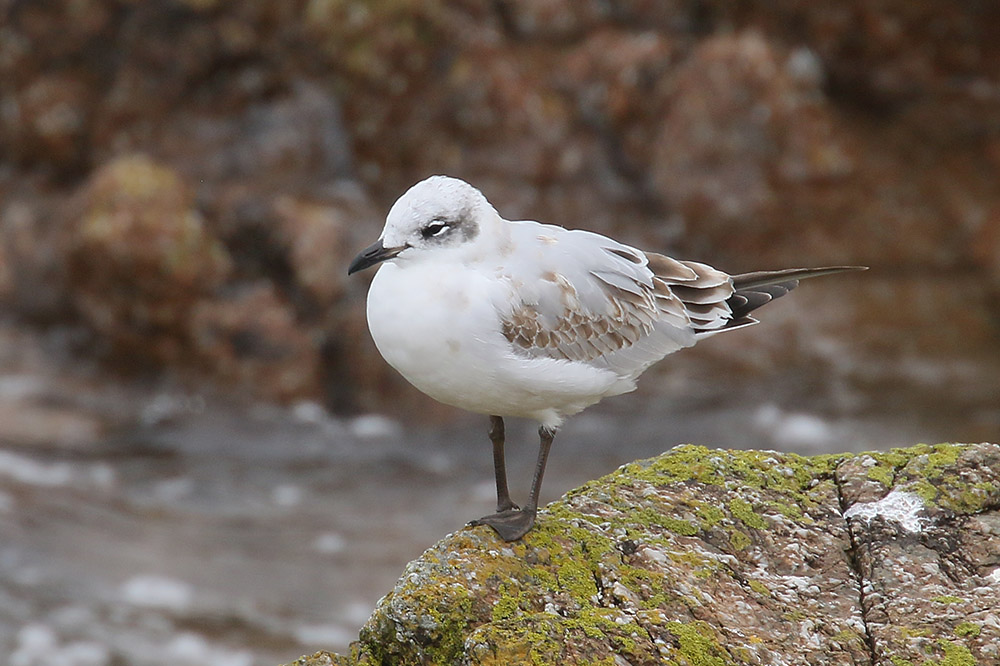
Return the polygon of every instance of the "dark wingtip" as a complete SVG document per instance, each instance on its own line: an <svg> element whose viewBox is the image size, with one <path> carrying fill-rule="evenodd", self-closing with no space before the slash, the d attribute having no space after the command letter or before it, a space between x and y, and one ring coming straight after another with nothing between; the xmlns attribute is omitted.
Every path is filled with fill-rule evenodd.
<svg viewBox="0 0 1000 666"><path fill-rule="evenodd" d="M844 272L851 272L868 270L868 266L833 266L829 267L809 268L799 268L770 271L759 271L736 275L732 276L733 284L737 290L777 284Z"/></svg>
<svg viewBox="0 0 1000 666"><path fill-rule="evenodd" d="M733 322L727 327L734 326L743 318L747 318L749 313L771 301L786 294L797 286L800 280L809 278L838 273L869 270L867 266L832 266L832 267L787 269L775 271L762 271L731 276L736 292L726 301L732 310Z"/></svg>

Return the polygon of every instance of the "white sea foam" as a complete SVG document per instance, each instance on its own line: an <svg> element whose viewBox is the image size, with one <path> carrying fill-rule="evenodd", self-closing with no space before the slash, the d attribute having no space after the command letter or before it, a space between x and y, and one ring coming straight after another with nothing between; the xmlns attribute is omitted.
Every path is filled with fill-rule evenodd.
<svg viewBox="0 0 1000 666"><path fill-rule="evenodd" d="M188 582L157 575L139 575L128 580L120 588L121 597L127 602L136 606L165 609L177 612L184 611L190 608L194 595L192 586Z"/></svg>
<svg viewBox="0 0 1000 666"><path fill-rule="evenodd" d="M352 435L360 439L393 438L400 436L402 429L398 422L388 417L377 414L370 414L357 417L351 420L349 424L349 428Z"/></svg>
<svg viewBox="0 0 1000 666"><path fill-rule="evenodd" d="M111 662L110 650L105 646L95 641L73 641L62 644L54 629L40 622L23 626L17 635L17 644L9 659L10 666L49 666L55 664L62 666L108 666Z"/></svg>
<svg viewBox="0 0 1000 666"><path fill-rule="evenodd" d="M234 650L228 647L218 645L214 645L201 635L190 632L185 632L172 639L165 647L164 652L171 657L173 663L179 666L201 666L208 663L214 666L253 666L253 655L247 650Z"/></svg>
<svg viewBox="0 0 1000 666"><path fill-rule="evenodd" d="M49 463L42 463L25 456L5 451L0 451L0 476L4 476L24 484L48 487L64 486L70 483L73 475L71 465L63 462Z"/></svg>

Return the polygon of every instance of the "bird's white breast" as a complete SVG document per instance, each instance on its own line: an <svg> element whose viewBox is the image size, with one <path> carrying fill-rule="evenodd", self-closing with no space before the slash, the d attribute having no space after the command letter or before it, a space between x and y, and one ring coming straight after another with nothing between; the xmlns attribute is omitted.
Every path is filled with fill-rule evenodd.
<svg viewBox="0 0 1000 666"><path fill-rule="evenodd" d="M387 264L379 268L369 291L367 313L370 331L382 357L418 388L441 401L452 402L474 382L468 375L490 375L490 360L500 354L501 337L495 315L475 273L462 270L461 266L433 264L400 267L394 264Z"/></svg>
<svg viewBox="0 0 1000 666"><path fill-rule="evenodd" d="M502 333L498 304L509 303L515 296L509 282L459 263L415 262L402 266L390 262L380 267L371 285L366 306L371 335L384 359L418 389L441 402L479 413L529 417L554 425L605 396L631 388L620 386L620 378L607 370L584 364L519 356Z"/></svg>

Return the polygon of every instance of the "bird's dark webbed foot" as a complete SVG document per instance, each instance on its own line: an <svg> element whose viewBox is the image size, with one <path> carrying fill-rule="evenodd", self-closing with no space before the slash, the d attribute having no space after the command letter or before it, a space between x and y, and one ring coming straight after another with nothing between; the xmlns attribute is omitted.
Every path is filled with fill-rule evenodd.
<svg viewBox="0 0 1000 666"><path fill-rule="evenodd" d="M505 542L516 541L525 535L535 524L536 510L512 508L471 521L469 526L489 525Z"/></svg>
<svg viewBox="0 0 1000 666"><path fill-rule="evenodd" d="M469 522L470 526L488 525L506 542L518 540L531 530L535 523L537 511L539 492L550 447L555 433L554 429L543 427L539 429L540 441L538 457L527 506L522 510L511 500L507 485L504 451L504 425L501 416L491 416L491 426L489 434L493 447L498 506L497 513Z"/></svg>
<svg viewBox="0 0 1000 666"><path fill-rule="evenodd" d="M519 511L520 507L515 503L509 499L503 504L498 504L497 511L495 515L497 515L512 511Z"/></svg>

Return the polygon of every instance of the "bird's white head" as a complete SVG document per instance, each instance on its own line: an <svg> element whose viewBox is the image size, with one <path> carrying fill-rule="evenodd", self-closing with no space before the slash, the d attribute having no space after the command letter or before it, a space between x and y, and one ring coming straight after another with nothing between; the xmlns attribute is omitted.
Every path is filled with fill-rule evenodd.
<svg viewBox="0 0 1000 666"><path fill-rule="evenodd" d="M469 246L494 233L500 218L496 211L479 190L461 179L438 175L430 177L414 185L401 196L390 209L380 240L359 254L349 268L349 274L394 257L405 259Z"/></svg>

